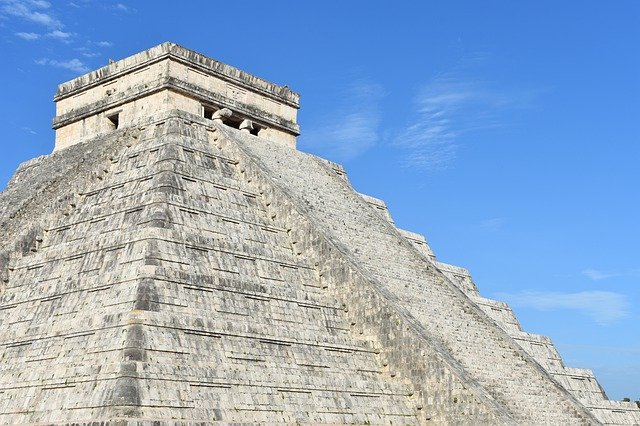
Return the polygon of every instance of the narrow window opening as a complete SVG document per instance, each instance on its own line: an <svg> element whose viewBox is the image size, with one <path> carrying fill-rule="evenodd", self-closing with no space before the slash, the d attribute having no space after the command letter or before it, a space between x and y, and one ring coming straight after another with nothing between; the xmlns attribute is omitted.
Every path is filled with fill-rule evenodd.
<svg viewBox="0 0 640 426"><path fill-rule="evenodd" d="M215 114L216 109L211 107L205 106L203 104L202 108L203 118L208 119L212 119L214 112Z"/></svg>
<svg viewBox="0 0 640 426"><path fill-rule="evenodd" d="M232 116L224 120L223 123L228 126L237 129L239 129L242 119L238 117Z"/></svg>
<svg viewBox="0 0 640 426"><path fill-rule="evenodd" d="M232 127L236 129L240 129L241 123L243 122L243 118L234 115L221 117L218 115L215 119L222 119L222 123L227 126ZM206 119L213 119L214 116L221 108L209 106L202 104L202 117ZM249 132L256 137L261 131L265 129L264 127L252 122L252 127Z"/></svg>
<svg viewBox="0 0 640 426"><path fill-rule="evenodd" d="M119 114L114 114L107 117L111 124L113 129L118 129L119 125Z"/></svg>

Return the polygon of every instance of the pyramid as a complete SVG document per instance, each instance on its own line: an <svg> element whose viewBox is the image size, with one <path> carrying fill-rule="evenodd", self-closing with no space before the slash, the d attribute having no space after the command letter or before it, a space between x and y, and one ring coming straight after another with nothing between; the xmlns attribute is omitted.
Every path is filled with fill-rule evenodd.
<svg viewBox="0 0 640 426"><path fill-rule="evenodd" d="M22 164L0 197L0 358L0 424L148 425L225 424L640 424L640 411L631 403L608 400L590 370L566 367L549 338L524 332L507 304L481 297L467 270L438 261L423 236L396 228L383 201L354 192L342 166L296 150L298 94L175 44L165 43L60 85L56 95L55 152Z"/></svg>

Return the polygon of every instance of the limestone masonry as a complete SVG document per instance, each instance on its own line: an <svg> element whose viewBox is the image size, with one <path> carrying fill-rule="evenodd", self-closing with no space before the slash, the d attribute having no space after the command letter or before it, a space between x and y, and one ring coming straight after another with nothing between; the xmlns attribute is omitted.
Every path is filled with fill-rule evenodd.
<svg viewBox="0 0 640 426"><path fill-rule="evenodd" d="M549 338L524 332L507 304L481 297L467 270L439 262L424 237L395 227L383 201L354 192L341 166L296 150L298 94L169 42L60 85L56 94L55 153L23 163L0 198L0 424L109 424L113 425L275 423L422 425L426 424L640 424L640 411L631 403L609 401L590 370L566 367Z"/></svg>

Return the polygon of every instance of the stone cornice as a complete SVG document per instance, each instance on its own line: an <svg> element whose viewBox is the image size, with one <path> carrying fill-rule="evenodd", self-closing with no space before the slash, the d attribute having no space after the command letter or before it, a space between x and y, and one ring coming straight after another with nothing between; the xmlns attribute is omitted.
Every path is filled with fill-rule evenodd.
<svg viewBox="0 0 640 426"><path fill-rule="evenodd" d="M127 58L115 62L65 83L59 85L53 101L57 101L67 98L87 89L110 81L132 72L168 58L185 64L204 73L234 84L247 90L255 92L293 107L299 108L299 95L285 86L280 86L235 68L173 43L167 42Z"/></svg>
<svg viewBox="0 0 640 426"><path fill-rule="evenodd" d="M57 129L90 116L103 112L166 89L181 93L207 104L211 104L229 108L238 113L270 127L275 127L297 136L299 132L299 125L281 117L261 110L255 107L227 97L219 93L213 92L175 77L164 77L154 81L138 85L125 92L121 92L58 116L53 119L52 128Z"/></svg>

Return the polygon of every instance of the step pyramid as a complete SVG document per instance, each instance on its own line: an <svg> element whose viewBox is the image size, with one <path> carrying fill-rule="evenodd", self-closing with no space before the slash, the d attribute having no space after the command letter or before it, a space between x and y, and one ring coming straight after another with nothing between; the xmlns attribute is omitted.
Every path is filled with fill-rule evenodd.
<svg viewBox="0 0 640 426"><path fill-rule="evenodd" d="M342 166L296 150L298 94L169 42L60 85L56 98L56 146L54 153L22 164L0 198L0 328L0 424L263 424L286 423L341 424L640 424L640 411L630 403L609 401L590 371L566 367L548 338L524 332L507 304L481 297L467 270L439 262L422 236L396 228L383 201L354 192Z"/></svg>

